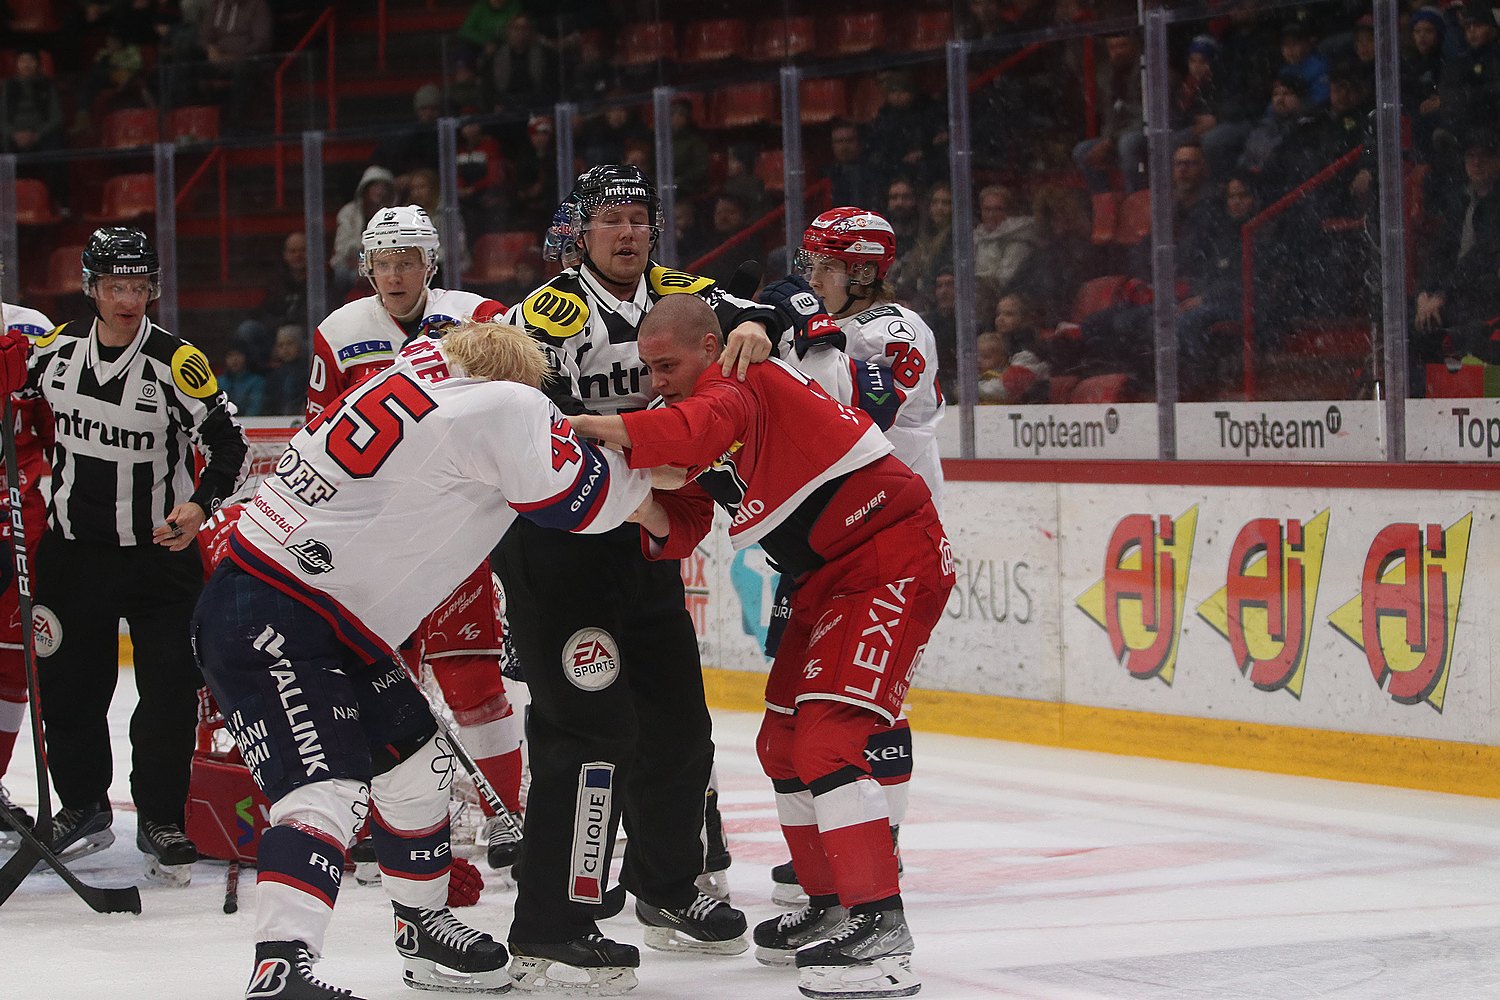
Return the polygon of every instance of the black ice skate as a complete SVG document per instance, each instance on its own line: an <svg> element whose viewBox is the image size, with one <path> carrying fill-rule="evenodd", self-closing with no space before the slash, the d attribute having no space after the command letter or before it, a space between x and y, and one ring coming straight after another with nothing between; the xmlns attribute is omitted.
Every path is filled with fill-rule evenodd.
<svg viewBox="0 0 1500 1000"><path fill-rule="evenodd" d="M10 813L0 811L0 847L15 848L20 843L20 838L11 825L11 815L23 829L34 830L34 820L26 811L12 801L3 785L0 785L0 802Z"/></svg>
<svg viewBox="0 0 1500 1000"><path fill-rule="evenodd" d="M507 823L505 818L500 816L491 816L486 819L483 827L487 865L494 870L510 869L514 864L520 852L520 837L513 831L511 823Z"/></svg>
<svg viewBox="0 0 1500 1000"><path fill-rule="evenodd" d="M373 839L368 836L355 842L349 851L349 860L354 863L354 874L357 884L364 886L381 884L382 880Z"/></svg>
<svg viewBox="0 0 1500 1000"><path fill-rule="evenodd" d="M732 902L726 870L731 866L732 860L723 830L722 817L718 807L718 790L709 787L706 794L705 823L705 859L704 870L694 882L698 890L725 903Z"/></svg>
<svg viewBox="0 0 1500 1000"><path fill-rule="evenodd" d="M191 879L191 866L201 857L196 847L176 824L158 823L139 816L137 839L137 846L145 855L146 876L151 880L173 886L187 886Z"/></svg>
<svg viewBox="0 0 1500 1000"><path fill-rule="evenodd" d="M487 934L469 927L454 917L448 909L424 909L395 903L395 942L397 950L405 957L404 980L408 986L418 989L471 993L503 993L514 985L506 969L508 956L504 947Z"/></svg>
<svg viewBox="0 0 1500 1000"><path fill-rule="evenodd" d="M910 996L918 992L922 985L909 968L913 942L902 908L851 913L822 940L800 949L794 956L799 973L799 989L805 996L815 998L873 998Z"/></svg>
<svg viewBox="0 0 1500 1000"><path fill-rule="evenodd" d="M277 1000L361 1000L349 991L331 986L317 979L311 972L312 958L305 944L300 941L257 942L255 956L255 968L246 990L246 1000L259 1000L273 998Z"/></svg>
<svg viewBox="0 0 1500 1000"><path fill-rule="evenodd" d="M82 808L62 808L53 816L53 837L50 847L62 860L70 862L103 850L111 845L115 839L112 830L112 811L107 802L88 805Z"/></svg>
<svg viewBox="0 0 1500 1000"><path fill-rule="evenodd" d="M636 916L645 927L645 944L659 950L721 955L737 955L749 948L744 936L747 925L744 913L711 896L699 891L694 900L685 907L671 908L656 907L638 899L636 903Z"/></svg>
<svg viewBox="0 0 1500 1000"><path fill-rule="evenodd" d="M512 960L509 971L518 989L526 991L571 994L588 997L622 995L639 984L633 969L640 967L639 951L632 945L616 942L596 933L565 942L530 944L510 942Z"/></svg>
<svg viewBox="0 0 1500 1000"><path fill-rule="evenodd" d="M760 923L754 930L753 939L757 947L755 957L762 964L770 966L794 966L797 950L816 941L826 939L848 914L839 904L836 896L816 896L800 909Z"/></svg>
<svg viewBox="0 0 1500 1000"><path fill-rule="evenodd" d="M800 886L793 862L790 860L774 867L771 872L773 883L772 901L782 906L799 906L806 903L808 898Z"/></svg>

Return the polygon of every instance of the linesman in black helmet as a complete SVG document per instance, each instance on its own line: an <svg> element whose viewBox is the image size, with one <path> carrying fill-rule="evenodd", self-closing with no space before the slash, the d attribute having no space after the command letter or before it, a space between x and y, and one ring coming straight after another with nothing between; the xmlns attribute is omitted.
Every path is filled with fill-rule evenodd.
<svg viewBox="0 0 1500 1000"><path fill-rule="evenodd" d="M714 754L695 635L677 562L646 559L656 541L635 524L586 539L517 522L495 551L494 563L508 595L514 635L532 698L528 729L532 774L523 851L517 866L518 895L511 929L512 973L522 990L556 989L586 973L592 990L611 996L636 985L637 949L599 936L598 919L610 912L604 897L616 826L623 809L631 840L620 883L633 895L649 947L732 956L746 950L744 913L694 886L704 864L704 798ZM607 164L581 174L547 234L545 252L566 270L525 297L507 316L545 345L555 370L546 388L563 411L615 414L650 402L648 371L637 354L636 334L647 312L666 294L695 294L712 306L729 338L723 364L732 371L767 357L783 330L774 310L726 293L713 280L659 265L650 255L662 226L660 200L651 182L636 167ZM671 493L658 493L662 503L684 503Z"/></svg>
<svg viewBox="0 0 1500 1000"><path fill-rule="evenodd" d="M50 773L62 807L54 819L54 846L67 856L96 852L114 841L109 793L113 768L107 714L117 681L119 619L129 624L139 702L131 721L131 793L138 811L137 845L145 855L147 876L172 885L186 884L199 853L182 831L196 721L196 691L203 683L191 653L187 630L203 576L194 534L243 476L248 443L202 351L150 321L146 308L160 293L159 259L145 233L132 227L105 227L93 232L82 253L82 288L96 312L93 321L65 323L34 341L24 395L43 398L56 417L48 521L37 552L34 617L38 671ZM195 481L194 447L206 462Z"/></svg>

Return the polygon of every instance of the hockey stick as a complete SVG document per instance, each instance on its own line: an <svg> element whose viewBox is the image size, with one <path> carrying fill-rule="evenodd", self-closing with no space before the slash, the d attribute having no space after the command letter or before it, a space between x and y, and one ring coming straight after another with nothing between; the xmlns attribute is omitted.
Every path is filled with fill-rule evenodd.
<svg viewBox="0 0 1500 1000"><path fill-rule="evenodd" d="M238 910L238 887L240 872L240 863L238 859L230 859L226 876L226 887L223 904L223 913L232 914Z"/></svg>
<svg viewBox="0 0 1500 1000"><path fill-rule="evenodd" d="M141 914L142 909L139 891L135 886L116 888L102 888L87 884L78 879L57 855L30 830L20 824L18 815L0 804L0 811L23 840L16 853L0 870L0 906L6 901L25 878L41 863L48 865L65 881L84 902L97 912Z"/></svg>
<svg viewBox="0 0 1500 1000"><path fill-rule="evenodd" d="M430 710L439 728L439 733L448 741L454 756L466 771L479 794L501 820L510 835L519 842L523 836L522 826L516 817L507 807L487 778L482 773L477 764L447 723L445 717L432 702L431 697L423 690L423 695L428 698Z"/></svg>

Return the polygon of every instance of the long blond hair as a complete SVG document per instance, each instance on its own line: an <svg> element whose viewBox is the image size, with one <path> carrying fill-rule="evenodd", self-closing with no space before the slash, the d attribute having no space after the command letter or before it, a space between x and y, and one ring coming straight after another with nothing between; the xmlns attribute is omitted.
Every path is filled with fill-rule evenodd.
<svg viewBox="0 0 1500 1000"><path fill-rule="evenodd" d="M441 339L445 356L470 377L488 380L504 380L518 382L535 388L540 386L549 371L549 361L543 347L518 326L507 323L468 321L446 332Z"/></svg>

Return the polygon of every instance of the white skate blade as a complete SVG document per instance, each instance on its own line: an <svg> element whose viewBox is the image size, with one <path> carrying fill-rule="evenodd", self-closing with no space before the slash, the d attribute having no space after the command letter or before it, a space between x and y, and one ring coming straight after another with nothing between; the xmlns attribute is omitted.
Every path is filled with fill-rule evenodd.
<svg viewBox="0 0 1500 1000"><path fill-rule="evenodd" d="M382 885L382 878L378 862L356 862L354 874L356 883L363 886Z"/></svg>
<svg viewBox="0 0 1500 1000"><path fill-rule="evenodd" d="M793 884L789 885L776 882L771 895L772 901L783 907L794 908L799 908L808 902L808 897L799 885Z"/></svg>
<svg viewBox="0 0 1500 1000"><path fill-rule="evenodd" d="M506 969L502 968L486 972L464 973L448 969L426 959L406 958L404 964L403 978L407 986L415 989L476 994L496 994L508 992L515 983Z"/></svg>
<svg viewBox="0 0 1500 1000"><path fill-rule="evenodd" d="M787 967L795 965L796 949L776 949L757 946L755 953L755 958L759 964L772 967Z"/></svg>
<svg viewBox="0 0 1500 1000"><path fill-rule="evenodd" d="M715 871L700 874L695 881L695 885L698 890L711 897L727 904L731 902L731 894L726 871Z"/></svg>
<svg viewBox="0 0 1500 1000"><path fill-rule="evenodd" d="M60 861L70 866L81 859L104 850L114 843L115 837L113 829L106 829L97 833L88 835L73 843L65 850L57 855ZM34 870L43 870L55 873L51 866L43 862L39 862Z"/></svg>
<svg viewBox="0 0 1500 1000"><path fill-rule="evenodd" d="M738 955L747 950L749 945L744 935L725 941L703 941L672 928L644 925L644 943L654 949L668 952L719 955Z"/></svg>
<svg viewBox="0 0 1500 1000"><path fill-rule="evenodd" d="M584 997L603 996L620 996L635 988L638 982L633 968L623 966L590 968L576 967L544 958L513 956L509 971L519 991L549 993Z"/></svg>
<svg viewBox="0 0 1500 1000"><path fill-rule="evenodd" d="M867 963L845 966L808 966L799 969L799 991L805 996L812 998L879 998L912 996L921 990L921 983L910 970L910 954L897 954L884 956Z"/></svg>
<svg viewBox="0 0 1500 1000"><path fill-rule="evenodd" d="M153 855L144 855L146 878L151 882L168 887L179 888L188 886L191 881L192 865L164 865Z"/></svg>

